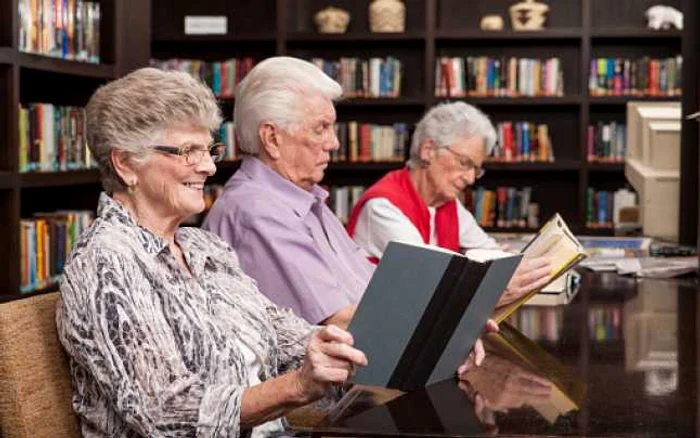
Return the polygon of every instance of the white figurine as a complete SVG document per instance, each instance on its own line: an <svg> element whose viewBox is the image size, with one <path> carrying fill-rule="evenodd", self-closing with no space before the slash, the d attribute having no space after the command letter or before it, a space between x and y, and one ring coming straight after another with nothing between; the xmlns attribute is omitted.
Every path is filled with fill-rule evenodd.
<svg viewBox="0 0 700 438"><path fill-rule="evenodd" d="M648 23L647 27L651 29L658 30L662 29L667 30L673 27L679 30L683 30L683 14L678 10L669 6L657 5L649 8L645 13Z"/></svg>

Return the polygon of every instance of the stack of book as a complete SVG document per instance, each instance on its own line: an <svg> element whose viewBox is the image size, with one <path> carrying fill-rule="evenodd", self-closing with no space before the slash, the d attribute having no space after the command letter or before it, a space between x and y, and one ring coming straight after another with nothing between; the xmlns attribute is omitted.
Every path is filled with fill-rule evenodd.
<svg viewBox="0 0 700 438"><path fill-rule="evenodd" d="M86 229L92 220L92 211L60 211L53 213L37 213L33 219L24 219L20 221L21 286L20 291L25 293L48 287L56 283L71 250L81 232Z"/></svg>
<svg viewBox="0 0 700 438"><path fill-rule="evenodd" d="M314 58L310 60L330 77L337 81L343 88L345 98L369 98L386 97L395 98L401 96L402 72L402 62L398 59L390 56L385 58L374 57L367 60L356 58L341 58L337 60L329 60L318 58Z"/></svg>
<svg viewBox="0 0 700 438"><path fill-rule="evenodd" d="M335 127L341 148L331 153L331 160L336 161L361 162L399 162L405 160L406 152L409 139L408 125L404 123L396 123L392 125L381 125L366 123L360 123L355 121L337 123Z"/></svg>
<svg viewBox="0 0 700 438"><path fill-rule="evenodd" d="M635 96L678 96L681 92L681 79L682 57L679 55L674 57L659 59L647 57L634 60L619 58L597 58L591 59L589 77L589 91L592 96L630 95Z"/></svg>
<svg viewBox="0 0 700 438"><path fill-rule="evenodd" d="M217 97L224 98L233 98L235 94L235 88L241 81L246 74L254 67L255 63L253 58L248 57L240 59L234 58L219 62L207 62L202 60L186 59L177 59L159 60L153 59L149 62L153 67L165 70L173 70L186 72L206 83L212 90Z"/></svg>
<svg viewBox="0 0 700 438"><path fill-rule="evenodd" d="M621 123L614 122L608 123L599 122L595 125L589 125L587 128L586 142L588 162L624 162L626 151L626 125Z"/></svg>
<svg viewBox="0 0 700 438"><path fill-rule="evenodd" d="M469 207L480 226L485 227L518 228L537 228L539 224L539 206L532 201L532 187L526 187L519 189L512 187L499 187L494 190L488 190L481 186L472 191L471 200L464 204Z"/></svg>
<svg viewBox="0 0 700 438"><path fill-rule="evenodd" d="M19 50L64 59L94 63L100 63L100 28L101 14L100 3L80 0L67 1L63 0L50 0L46 1L28 0L18 0L19 22Z"/></svg>
<svg viewBox="0 0 700 438"><path fill-rule="evenodd" d="M77 107L63 107L50 104L36 103L19 107L19 172L40 171L62 171L89 168L95 165L86 144L84 110Z"/></svg>
<svg viewBox="0 0 700 438"><path fill-rule="evenodd" d="M458 58L441 57L436 61L435 76L436 80L434 93L436 97L463 97L470 96L483 97L487 96L496 97L525 97L548 96L564 96L564 81L559 58L537 59L511 57L507 58L476 57Z"/></svg>
<svg viewBox="0 0 700 438"><path fill-rule="evenodd" d="M503 162L554 162L554 154L548 125L544 124L537 124L525 121L521 122L514 122L508 121L499 123L496 126L498 138L498 142L489 160Z"/></svg>
<svg viewBox="0 0 700 438"><path fill-rule="evenodd" d="M586 226L590 228L611 228L620 223L620 212L623 208L630 207L637 205L636 193L625 188L619 189L615 192L602 190L596 190L592 188L588 188L587 192L586 215Z"/></svg>

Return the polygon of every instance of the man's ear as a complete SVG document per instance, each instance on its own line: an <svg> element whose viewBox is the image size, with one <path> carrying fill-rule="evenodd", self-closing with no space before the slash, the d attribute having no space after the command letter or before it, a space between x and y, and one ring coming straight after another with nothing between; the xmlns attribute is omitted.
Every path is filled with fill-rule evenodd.
<svg viewBox="0 0 700 438"><path fill-rule="evenodd" d="M272 160L276 160L280 158L280 137L276 127L270 123L262 123L259 128L259 134L263 150L267 156L269 156Z"/></svg>
<svg viewBox="0 0 700 438"><path fill-rule="evenodd" d="M128 154L122 151L112 149L110 152L110 158L116 173L127 187L136 185L138 182L138 178L133 163L129 158Z"/></svg>

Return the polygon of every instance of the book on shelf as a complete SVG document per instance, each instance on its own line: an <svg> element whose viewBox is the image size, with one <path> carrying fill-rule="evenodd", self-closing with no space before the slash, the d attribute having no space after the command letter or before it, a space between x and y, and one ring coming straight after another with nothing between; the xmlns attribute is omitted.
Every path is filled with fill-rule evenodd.
<svg viewBox="0 0 700 438"><path fill-rule="evenodd" d="M645 57L635 59L615 58L611 57L605 58L594 58L590 60L589 81L589 91L591 96L679 96L681 92L681 80L682 56L678 56L660 59Z"/></svg>
<svg viewBox="0 0 700 438"><path fill-rule="evenodd" d="M596 190L589 187L587 191L586 216L586 226L589 228L613 228L621 223L621 211L626 208L638 205L636 193L626 188L622 188L615 191Z"/></svg>
<svg viewBox="0 0 700 438"><path fill-rule="evenodd" d="M488 333L484 335L485 348L488 354L493 354L508 360L522 367L528 371L543 377L551 382L551 392L549 398L531 405L538 413L550 423L554 424L559 416L580 408L585 394L585 387L582 381L577 378L573 371L564 365L535 342L507 323L502 323L498 333Z"/></svg>
<svg viewBox="0 0 700 438"><path fill-rule="evenodd" d="M409 137L409 131L407 123L396 123L392 125L382 125L350 121L336 123L335 132L340 144L339 149L331 152L331 160L346 162L401 162L405 160Z"/></svg>
<svg viewBox="0 0 700 438"><path fill-rule="evenodd" d="M477 57L441 57L436 60L435 71L436 79L434 93L436 97L540 97L544 96L553 97L560 97L564 95L564 79L559 58L537 59L509 57L494 58L481 56Z"/></svg>
<svg viewBox="0 0 700 438"><path fill-rule="evenodd" d="M357 58L342 57L338 60L330 60L319 58L312 58L311 62L342 86L345 98L396 98L401 96L403 69L402 62L395 57L389 56L384 58L374 57L365 60Z"/></svg>
<svg viewBox="0 0 700 438"><path fill-rule="evenodd" d="M586 133L587 162L601 162L606 163L623 162L626 154L626 124L614 122L608 123L599 122L595 125L588 125Z"/></svg>
<svg viewBox="0 0 700 438"><path fill-rule="evenodd" d="M572 268L586 257L585 250L579 241L571 232L562 217L557 213L541 228L519 253L526 258L545 257L549 258L553 266L548 283L542 287L529 292L512 303L496 308L492 318L500 323L542 290L548 287L560 277L565 275ZM467 256L475 260L483 261L496 259L502 257L508 257L513 254L503 251L474 249L467 251Z"/></svg>
<svg viewBox="0 0 700 438"><path fill-rule="evenodd" d="M503 162L554 162L555 158L549 133L549 126L545 124L537 124L532 122L524 121L519 122L506 121L497 124L496 128L498 141L491 156L487 159L490 161Z"/></svg>
<svg viewBox="0 0 700 438"><path fill-rule="evenodd" d="M39 54L62 59L94 63L100 63L100 42L101 10L99 2L83 1L72 1L68 2L56 0L47 1L27 0L18 0L19 25L18 46L20 51Z"/></svg>
<svg viewBox="0 0 700 438"><path fill-rule="evenodd" d="M462 254L436 247L392 242L388 246L367 287L348 328L355 341L354 346L366 353L369 364L359 369L352 379L353 384L380 386L407 391L413 390L454 377L457 369L465 360L521 259L521 255L483 262L474 261Z"/></svg>
<svg viewBox="0 0 700 438"><path fill-rule="evenodd" d="M249 57L243 58L234 58L222 61L212 62L196 59L186 59L174 58L165 60L151 59L150 66L164 70L169 70L180 71L188 73L194 77L199 79L209 86L217 97L222 98L233 98L235 95L235 89L245 76L254 66L256 62L253 58Z"/></svg>
<svg viewBox="0 0 700 438"><path fill-rule="evenodd" d="M532 201L532 187L526 187L519 189L512 187L498 187L494 190L481 186L468 193L464 203L472 212L478 224L483 227L518 228L537 228L539 224L539 205Z"/></svg>

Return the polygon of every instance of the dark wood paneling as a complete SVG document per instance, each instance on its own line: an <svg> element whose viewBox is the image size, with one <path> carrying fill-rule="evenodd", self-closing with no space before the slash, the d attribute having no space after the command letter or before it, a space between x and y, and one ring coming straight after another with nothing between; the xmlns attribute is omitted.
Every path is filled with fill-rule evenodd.
<svg viewBox="0 0 700 438"><path fill-rule="evenodd" d="M3 226L3 231L0 235L0 247L4 251L3 261L0 265L0 299L5 299L18 293L20 281L20 275L19 226L19 196L17 190L0 190L0 222Z"/></svg>
<svg viewBox="0 0 700 438"><path fill-rule="evenodd" d="M114 52L117 60L116 69L117 76L121 76L137 68L148 66L151 55L150 45L151 39L151 2L140 0L118 0L112 9L115 16L114 23L117 23L112 31Z"/></svg>
<svg viewBox="0 0 700 438"><path fill-rule="evenodd" d="M488 14L497 14L504 18L504 29L512 29L509 13L509 7L518 2L511 0L466 1L461 0L436 0L438 4L438 16L437 29L478 29L481 17ZM544 0L550 7L545 28L578 28L582 26L580 11L581 0Z"/></svg>
<svg viewBox="0 0 700 438"><path fill-rule="evenodd" d="M114 66L110 64L97 64L75 61L63 60L40 55L24 53L17 54L18 63L23 69L41 71L79 77L110 79L115 78L115 73Z"/></svg>
<svg viewBox="0 0 700 438"><path fill-rule="evenodd" d="M4 0L0 2L0 46L14 47L14 39L13 30L15 29L16 11L17 11L16 0Z"/></svg>
<svg viewBox="0 0 700 438"><path fill-rule="evenodd" d="M267 32L274 33L276 21L276 7L275 0L239 0L235 1L225 0L186 1L152 0L152 29L154 37L161 35L184 34L184 16L191 15L227 16L229 34L242 34L254 32Z"/></svg>

